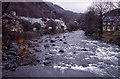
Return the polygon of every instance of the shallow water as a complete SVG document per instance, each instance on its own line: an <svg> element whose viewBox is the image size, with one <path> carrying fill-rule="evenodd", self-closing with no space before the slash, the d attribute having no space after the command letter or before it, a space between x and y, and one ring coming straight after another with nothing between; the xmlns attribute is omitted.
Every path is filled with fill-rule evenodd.
<svg viewBox="0 0 120 79"><path fill-rule="evenodd" d="M47 35L42 37L38 39L33 39L35 42L36 43L40 45L40 47L35 47L35 49L43 51L41 52L37 52L35 53L37 58L41 61L40 62L37 66L25 66L17 68L17 70L13 72L11 71L5 71L3 72L3 76L7 76L24 77L114 77L118 76L118 54L120 54L120 48L116 45L110 44L100 41L91 39L91 38L85 36L83 31L73 31L75 32L67 33L52 35ZM56 42L50 42L50 40L54 40ZM61 49L64 52L60 52ZM46 45L49 47L44 47ZM46 63L47 63L47 65L43 64ZM54 43L54 47L53 45Z"/></svg>

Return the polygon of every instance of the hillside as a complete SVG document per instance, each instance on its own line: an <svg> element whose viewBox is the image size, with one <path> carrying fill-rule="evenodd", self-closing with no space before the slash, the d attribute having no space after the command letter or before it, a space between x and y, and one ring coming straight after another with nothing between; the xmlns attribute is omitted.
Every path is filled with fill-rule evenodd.
<svg viewBox="0 0 120 79"><path fill-rule="evenodd" d="M68 22L74 20L72 19L76 19L81 16L81 14L75 13L74 12L65 10L61 7L57 5L52 4L54 3L46 2L18 2L20 3L16 2L11 2L13 3L9 3L9 5L8 12L12 10L15 11L16 11L16 12L18 16L22 16L34 18L47 18L45 17L50 18L63 18L64 21ZM4 2L2 6L3 12L8 3Z"/></svg>

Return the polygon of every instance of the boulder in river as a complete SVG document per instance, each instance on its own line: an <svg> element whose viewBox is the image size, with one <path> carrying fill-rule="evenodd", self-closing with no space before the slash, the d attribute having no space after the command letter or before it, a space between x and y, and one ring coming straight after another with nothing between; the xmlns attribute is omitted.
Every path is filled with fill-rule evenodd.
<svg viewBox="0 0 120 79"><path fill-rule="evenodd" d="M55 44L52 44L52 46L55 46Z"/></svg>
<svg viewBox="0 0 120 79"><path fill-rule="evenodd" d="M51 43L54 43L56 41L54 40L50 40Z"/></svg>
<svg viewBox="0 0 120 79"><path fill-rule="evenodd" d="M86 49L82 49L82 51L89 51Z"/></svg>
<svg viewBox="0 0 120 79"><path fill-rule="evenodd" d="M58 51L62 53L65 51L61 49L61 50Z"/></svg>
<svg viewBox="0 0 120 79"><path fill-rule="evenodd" d="M63 41L61 38L60 41Z"/></svg>
<svg viewBox="0 0 120 79"><path fill-rule="evenodd" d="M49 61L45 62L42 63L46 66L49 66L53 63L51 61L47 62Z"/></svg>
<svg viewBox="0 0 120 79"><path fill-rule="evenodd" d="M65 44L67 44L67 42L62 42Z"/></svg>
<svg viewBox="0 0 120 79"><path fill-rule="evenodd" d="M45 48L49 48L51 46L48 45L44 45Z"/></svg>

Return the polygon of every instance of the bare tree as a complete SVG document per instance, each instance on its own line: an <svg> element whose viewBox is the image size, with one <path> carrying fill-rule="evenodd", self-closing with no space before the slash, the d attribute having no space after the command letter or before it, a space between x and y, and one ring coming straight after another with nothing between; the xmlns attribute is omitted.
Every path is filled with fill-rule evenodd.
<svg viewBox="0 0 120 79"><path fill-rule="evenodd" d="M103 19L105 18L104 13L105 13L112 10L116 8L113 2L109 0L110 1L106 0L96 0L93 2L93 6L96 13L99 17L99 37L100 35L100 38L103 33Z"/></svg>
<svg viewBox="0 0 120 79"><path fill-rule="evenodd" d="M2 12L3 14L7 11L10 6L10 2L5 2L7 3L2 3Z"/></svg>
<svg viewBox="0 0 120 79"><path fill-rule="evenodd" d="M97 28L98 21L98 17L95 13L95 12L92 7L89 7L88 13L87 11L85 14L85 16L84 20L85 24L85 34L87 35L91 35L95 33L96 31L97 33L98 26Z"/></svg>

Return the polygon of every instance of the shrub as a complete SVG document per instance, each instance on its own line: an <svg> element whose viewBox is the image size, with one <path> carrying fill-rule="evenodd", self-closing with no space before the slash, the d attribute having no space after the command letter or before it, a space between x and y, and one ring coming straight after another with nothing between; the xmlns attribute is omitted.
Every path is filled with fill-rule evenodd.
<svg viewBox="0 0 120 79"><path fill-rule="evenodd" d="M33 29L33 27L31 23L27 21L22 21L23 29L25 31L32 31Z"/></svg>
<svg viewBox="0 0 120 79"><path fill-rule="evenodd" d="M40 30L41 28L41 27L40 23L37 22L35 23L31 26L38 28L35 30Z"/></svg>

